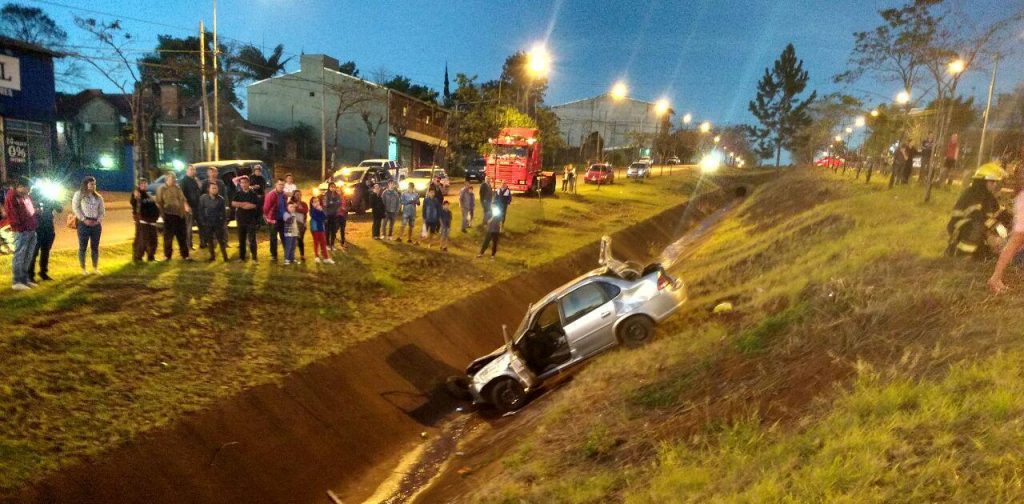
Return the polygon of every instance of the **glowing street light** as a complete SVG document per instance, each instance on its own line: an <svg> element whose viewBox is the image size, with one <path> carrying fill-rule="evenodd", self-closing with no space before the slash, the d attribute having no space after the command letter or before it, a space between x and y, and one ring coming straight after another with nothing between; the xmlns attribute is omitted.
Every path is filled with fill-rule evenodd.
<svg viewBox="0 0 1024 504"><path fill-rule="evenodd" d="M532 76L537 77L543 77L547 75L550 69L551 58L545 47L541 44L537 44L531 49L527 55L527 69Z"/></svg>
<svg viewBox="0 0 1024 504"><path fill-rule="evenodd" d="M963 72L966 68L966 64L963 60L958 58L948 64L948 72L953 75L958 75Z"/></svg>
<svg viewBox="0 0 1024 504"><path fill-rule="evenodd" d="M880 113L878 109L873 109L870 113L871 116L874 117L878 117Z"/></svg>
<svg viewBox="0 0 1024 504"><path fill-rule="evenodd" d="M668 112L670 106L668 100L663 97L656 102L655 107L655 111L658 116L661 116Z"/></svg>
<svg viewBox="0 0 1024 504"><path fill-rule="evenodd" d="M690 124L692 121L692 114L688 113L683 116L683 123L686 124Z"/></svg>
<svg viewBox="0 0 1024 504"><path fill-rule="evenodd" d="M834 139L836 143L841 143L842 141L842 136L840 135L836 135Z"/></svg>
<svg viewBox="0 0 1024 504"><path fill-rule="evenodd" d="M719 168L722 161L720 153L712 152L702 158L699 164L702 173L715 173Z"/></svg>
<svg viewBox="0 0 1024 504"><path fill-rule="evenodd" d="M716 135L713 140L716 144L720 142L722 136Z"/></svg>
<svg viewBox="0 0 1024 504"><path fill-rule="evenodd" d="M899 92L896 96L895 100L897 104L904 105L910 102L911 98L910 91L904 90Z"/></svg>
<svg viewBox="0 0 1024 504"><path fill-rule="evenodd" d="M610 92L612 98L617 101L624 99L628 93L628 88L625 82L619 81L614 84Z"/></svg>
<svg viewBox="0 0 1024 504"><path fill-rule="evenodd" d="M863 116L857 116L855 120L855 126L858 128L864 127L866 123L866 118Z"/></svg>
<svg viewBox="0 0 1024 504"><path fill-rule="evenodd" d="M851 127L846 127L845 130L846 133L849 134L853 132L853 128Z"/></svg>
<svg viewBox="0 0 1024 504"><path fill-rule="evenodd" d="M699 128L701 133L709 133L711 130L712 126L710 122L709 121L705 121L701 123Z"/></svg>

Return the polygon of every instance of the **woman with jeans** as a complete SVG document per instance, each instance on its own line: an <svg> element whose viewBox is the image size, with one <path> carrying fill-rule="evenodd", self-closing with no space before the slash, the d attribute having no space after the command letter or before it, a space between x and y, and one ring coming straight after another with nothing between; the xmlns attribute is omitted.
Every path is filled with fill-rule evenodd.
<svg viewBox="0 0 1024 504"><path fill-rule="evenodd" d="M75 193L72 199L72 210L77 219L77 232L79 243L79 263L84 275L90 274L86 268L85 256L86 248L91 247L92 274L101 274L98 268L99 252L99 244L102 228L101 223L105 215L104 199L96 190L96 179L90 176L83 179L80 190Z"/></svg>

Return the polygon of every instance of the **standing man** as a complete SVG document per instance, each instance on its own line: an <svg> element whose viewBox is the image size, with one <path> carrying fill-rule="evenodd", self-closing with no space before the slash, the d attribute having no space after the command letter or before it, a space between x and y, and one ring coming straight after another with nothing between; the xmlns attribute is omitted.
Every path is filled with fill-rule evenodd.
<svg viewBox="0 0 1024 504"><path fill-rule="evenodd" d="M951 184L954 178L959 178L959 171L957 165L959 154L959 139L957 133L953 133L950 138L949 142L946 147L944 165L944 172L943 176L947 185Z"/></svg>
<svg viewBox="0 0 1024 504"><path fill-rule="evenodd" d="M148 180L140 177L136 188L133 192L130 200L135 228L135 238L133 244L133 261L137 263L141 262L144 255L151 263L155 258L157 243L157 231L156 224L160 216L160 210L155 201L147 192Z"/></svg>
<svg viewBox="0 0 1024 504"><path fill-rule="evenodd" d="M336 235L339 229L339 214L342 204L342 195L338 192L336 183L332 181L328 185L328 190L324 195L323 199L324 205L324 211L326 215L326 235L328 250L333 252Z"/></svg>
<svg viewBox="0 0 1024 504"><path fill-rule="evenodd" d="M298 189L294 181L294 177L291 173L287 173L284 178L285 185L284 186L284 192L290 196L294 193L294 191Z"/></svg>
<svg viewBox="0 0 1024 504"><path fill-rule="evenodd" d="M473 189L470 183L466 182L459 194L459 200L462 216L462 232L466 233L468 228L471 226L474 214L475 206L475 197L473 193Z"/></svg>
<svg viewBox="0 0 1024 504"><path fill-rule="evenodd" d="M503 226L507 215L508 209L512 201L512 194L507 182L503 182L500 188L497 192L494 204L501 211L501 221Z"/></svg>
<svg viewBox="0 0 1024 504"><path fill-rule="evenodd" d="M262 172L262 166L257 165L253 167L252 174L249 178L249 182L250 190L259 196L262 197L267 190L267 181Z"/></svg>
<svg viewBox="0 0 1024 504"><path fill-rule="evenodd" d="M419 195L415 188L414 184L410 182L407 189L402 195L402 219L399 231L399 241L404 231L408 228L407 243L413 243L412 238L415 226L416 208L419 204Z"/></svg>
<svg viewBox="0 0 1024 504"><path fill-rule="evenodd" d="M370 206L372 214L372 238L375 240L381 240L382 234L381 225L384 219L386 212L385 204L381 196L381 190L380 185L375 183L370 196Z"/></svg>
<svg viewBox="0 0 1024 504"><path fill-rule="evenodd" d="M500 216L496 213L500 211L495 204L495 207L491 213L491 216L486 223L486 235L480 250L476 258L482 257L488 246L491 245L491 259L495 258L502 226L502 222Z"/></svg>
<svg viewBox="0 0 1024 504"><path fill-rule="evenodd" d="M30 181L25 177L20 177L16 182L14 188L7 192L4 203L4 209L14 236L15 249L12 264L13 290L27 290L38 286L29 279L31 263L37 240L36 230L37 228L36 209L29 195L30 191Z"/></svg>
<svg viewBox="0 0 1024 504"><path fill-rule="evenodd" d="M187 237L191 232L186 230L186 217L194 211L187 201L182 190L178 185L174 173L169 171L165 179L165 184L156 191L156 202L164 221L164 261L168 261L172 258L173 252L172 240L177 240L182 258L187 261L191 260L187 243Z"/></svg>
<svg viewBox="0 0 1024 504"><path fill-rule="evenodd" d="M240 188L230 204L236 211L235 215L237 227L239 254L239 262L246 262L246 245L248 245L253 263L257 262L257 235L259 224L259 214L262 195L252 188L249 177L243 176L238 180Z"/></svg>
<svg viewBox="0 0 1024 504"><path fill-rule="evenodd" d="M381 235L385 235L388 240L394 240L393 234L395 222L401 207L401 195L398 191L396 181L390 180L387 185L387 189L382 194L385 211L384 223Z"/></svg>
<svg viewBox="0 0 1024 504"><path fill-rule="evenodd" d="M489 176L485 176L483 181L481 184L479 194L483 214L484 224L486 224L490 219L492 208L493 190L490 184L491 180Z"/></svg>
<svg viewBox="0 0 1024 504"><path fill-rule="evenodd" d="M196 166L189 164L186 169L186 176L181 182L181 189L190 208L198 208L199 204L199 199L203 193L201 188L201 184L196 175ZM186 243L188 248L194 250L195 248L193 242L192 229L195 224L192 212L185 215L185 227L187 231L186 238ZM167 177L177 177L172 172L168 172ZM204 246L201 238L200 247ZM200 228L200 237L202 236L202 232Z"/></svg>
<svg viewBox="0 0 1024 504"><path fill-rule="evenodd" d="M37 240L29 270L29 282L35 282L35 264L38 259L40 281L48 281L52 279L48 274L48 267L50 252L55 239L54 215L62 213L63 209L59 201L52 201L44 196L36 200Z"/></svg>
<svg viewBox="0 0 1024 504"><path fill-rule="evenodd" d="M285 193L285 182L281 179L277 179L274 189L265 195L262 209L264 218L270 226L270 245L271 261L277 262L277 246L279 238L283 249L285 241L284 215L287 210L287 205L288 197Z"/></svg>
<svg viewBox="0 0 1024 504"><path fill-rule="evenodd" d="M206 233L205 240L209 247L210 255L209 262L216 260L216 252L215 247L219 245L223 259L227 262L225 227L227 213L224 199L219 192L219 184L210 183L206 185L208 193L201 196L198 217L201 224L201 229Z"/></svg>
<svg viewBox="0 0 1024 504"><path fill-rule="evenodd" d="M926 178L930 175L934 178L935 174L930 174L929 172L934 145L934 141L932 136L929 136L923 143L920 153L921 157L921 171L919 175L919 182L924 183ZM931 183L933 181L928 179L927 183Z"/></svg>

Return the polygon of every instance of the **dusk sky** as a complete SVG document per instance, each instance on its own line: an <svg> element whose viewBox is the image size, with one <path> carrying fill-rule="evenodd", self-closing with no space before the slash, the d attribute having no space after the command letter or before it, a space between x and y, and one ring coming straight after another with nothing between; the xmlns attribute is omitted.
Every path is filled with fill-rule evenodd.
<svg viewBox="0 0 1024 504"><path fill-rule="evenodd" d="M629 83L631 97L650 101L667 95L678 116L690 111L696 119L722 124L752 121L746 105L755 92L756 81L788 42L793 42L812 79L809 87L823 93L839 90L830 77L845 68L854 31L869 29L880 21L876 11L898 2L841 0L833 1L783 0L771 1L671 1L595 2L582 0L502 2L350 1L220 0L219 9L220 34L232 40L250 42L270 48L283 42L287 54L326 53L343 61L355 60L365 76L384 68L440 90L446 61L453 80L456 73L478 74L483 81L496 77L506 56L545 39L555 61L547 103L557 104L603 93L620 77ZM118 0L65 0L58 2L30 0L61 22L79 43L82 33L73 26L73 15L113 19L104 13L116 14L139 40L138 50L153 48L158 33L185 35L196 31L200 17L212 24L212 2L176 0L126 2ZM899 86L866 79L844 90L875 103L891 99ZM994 18L1022 0L980 0L970 3L968 12ZM1023 79L1019 50L1000 70L1000 89L1010 89ZM989 75L972 71L961 86L962 93L984 98ZM90 85L113 89L94 77ZM287 69L297 69L297 56Z"/></svg>

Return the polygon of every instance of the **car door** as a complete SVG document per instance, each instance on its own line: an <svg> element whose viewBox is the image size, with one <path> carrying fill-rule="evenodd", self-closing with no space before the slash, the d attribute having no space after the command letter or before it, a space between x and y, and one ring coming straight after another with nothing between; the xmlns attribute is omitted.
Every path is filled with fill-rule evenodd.
<svg viewBox="0 0 1024 504"><path fill-rule="evenodd" d="M573 360L586 358L615 343L613 323L616 319L616 310L611 293L616 292L603 286L601 282L589 282L575 288L559 300L563 315L566 337L573 352Z"/></svg>

